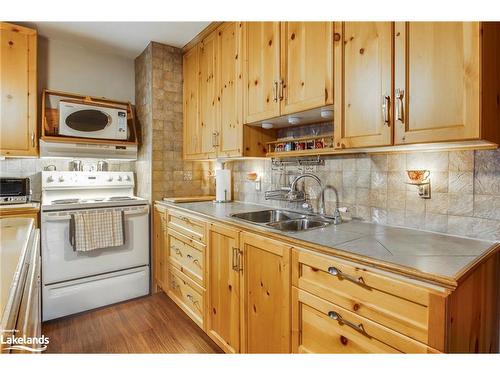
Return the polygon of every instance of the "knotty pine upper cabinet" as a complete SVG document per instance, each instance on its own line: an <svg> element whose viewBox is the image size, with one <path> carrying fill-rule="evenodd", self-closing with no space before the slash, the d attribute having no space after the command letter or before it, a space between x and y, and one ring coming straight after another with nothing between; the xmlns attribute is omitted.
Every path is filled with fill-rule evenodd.
<svg viewBox="0 0 500 375"><path fill-rule="evenodd" d="M240 237L240 249L243 261L238 263L243 274L242 288L243 308L243 319L244 324L242 334L242 353L290 353L291 325L290 285L291 281L290 257L291 249L287 244L248 232L241 232Z"/></svg>
<svg viewBox="0 0 500 375"><path fill-rule="evenodd" d="M232 228L216 224L210 224L209 233L209 248L207 262L208 277L207 296L206 333L227 353L240 353L240 348L240 276L241 272L238 263L240 255L238 247L239 231Z"/></svg>
<svg viewBox="0 0 500 375"><path fill-rule="evenodd" d="M395 108L396 112L395 143L402 144L480 139L480 24L476 22L397 22L395 38ZM486 81L492 78L484 76Z"/></svg>
<svg viewBox="0 0 500 375"><path fill-rule="evenodd" d="M183 147L184 159L195 159L201 155L201 128L199 124L199 49L196 46L188 51L183 55L183 128L184 129L183 136L184 138Z"/></svg>
<svg viewBox="0 0 500 375"><path fill-rule="evenodd" d="M219 62L217 70L219 77L219 94L218 98L219 106L219 112L218 128L219 135L217 140L218 148L218 156L228 157L235 156L242 156L243 144L243 123L242 119L243 115L242 86L242 60L241 50L242 22L226 22L217 30L218 38L218 50Z"/></svg>
<svg viewBox="0 0 500 375"><path fill-rule="evenodd" d="M279 92L279 97L281 105L281 115L290 114L334 103L333 101L333 22L281 22L281 86Z"/></svg>
<svg viewBox="0 0 500 375"><path fill-rule="evenodd" d="M245 22L243 31L244 41L244 61L245 66L244 79L244 113L245 123L250 123L272 118L280 115L279 91L280 75L280 22Z"/></svg>
<svg viewBox="0 0 500 375"><path fill-rule="evenodd" d="M393 124L392 107L393 36L394 26L393 22L337 22L335 28L335 102L334 106L335 134L335 143L337 148L349 148L392 145L392 128Z"/></svg>
<svg viewBox="0 0 500 375"><path fill-rule="evenodd" d="M218 80L217 76L218 52L218 42L217 33L210 33L199 45L199 105L200 147L201 153L204 157L209 158L216 157L218 132L217 121L218 99Z"/></svg>
<svg viewBox="0 0 500 375"><path fill-rule="evenodd" d="M314 108L333 103L333 62L332 47L333 22L245 22L244 27L244 96L244 115L245 123L252 123Z"/></svg>
<svg viewBox="0 0 500 375"><path fill-rule="evenodd" d="M0 156L34 156L38 155L37 108L37 31L28 28L6 23L0 23L0 122Z"/></svg>

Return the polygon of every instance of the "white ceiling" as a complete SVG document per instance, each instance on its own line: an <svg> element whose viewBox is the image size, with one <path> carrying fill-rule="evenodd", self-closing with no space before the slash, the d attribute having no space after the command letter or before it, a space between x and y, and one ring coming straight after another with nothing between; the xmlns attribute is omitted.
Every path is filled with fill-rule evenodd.
<svg viewBox="0 0 500 375"><path fill-rule="evenodd" d="M102 50L130 58L135 58L143 51L150 41L158 42L177 47L182 47L192 39L210 23L208 22L36 22L28 24L36 28L39 34L48 38L75 43L84 46Z"/></svg>

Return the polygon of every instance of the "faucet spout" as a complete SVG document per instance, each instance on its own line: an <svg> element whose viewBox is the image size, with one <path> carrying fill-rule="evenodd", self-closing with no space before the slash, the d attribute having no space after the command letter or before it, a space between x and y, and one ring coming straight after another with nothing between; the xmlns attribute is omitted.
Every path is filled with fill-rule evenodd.
<svg viewBox="0 0 500 375"><path fill-rule="evenodd" d="M311 178L317 182L321 189L323 189L322 183L320 178L317 176L311 173L304 173L294 178L290 186L290 191L291 193L296 192L296 186L299 180L300 180L304 178ZM323 200L323 204L320 208L320 214L324 214L324 202Z"/></svg>
<svg viewBox="0 0 500 375"><path fill-rule="evenodd" d="M333 221L334 225L336 225L342 223L342 219L339 208L339 201L338 192L336 188L332 185L327 185L322 188L321 194L322 210L324 215L325 209L325 191L329 189L333 190L335 194L336 202L336 206L333 217Z"/></svg>

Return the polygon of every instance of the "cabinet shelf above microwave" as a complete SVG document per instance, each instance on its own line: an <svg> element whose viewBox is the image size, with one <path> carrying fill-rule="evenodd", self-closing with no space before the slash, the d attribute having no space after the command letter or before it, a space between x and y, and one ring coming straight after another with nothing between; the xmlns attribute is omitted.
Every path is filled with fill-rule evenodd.
<svg viewBox="0 0 500 375"><path fill-rule="evenodd" d="M133 108L130 102L125 102L98 97L87 96L83 95L52 90L44 89L42 99L42 123L41 140L51 143L91 144L98 145L123 146L133 146L137 147L138 142ZM126 140L63 136L59 135L58 129L59 125L59 102L62 100L68 102L85 104L95 106L99 106L122 109L127 112L127 119L128 139Z"/></svg>

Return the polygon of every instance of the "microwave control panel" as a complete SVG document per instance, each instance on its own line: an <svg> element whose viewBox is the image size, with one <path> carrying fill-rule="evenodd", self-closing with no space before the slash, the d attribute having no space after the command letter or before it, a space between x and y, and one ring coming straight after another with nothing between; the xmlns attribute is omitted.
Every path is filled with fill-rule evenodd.
<svg viewBox="0 0 500 375"><path fill-rule="evenodd" d="M120 135L124 134L126 139L127 135L127 112L125 111L118 111L117 116L118 114L118 134Z"/></svg>

